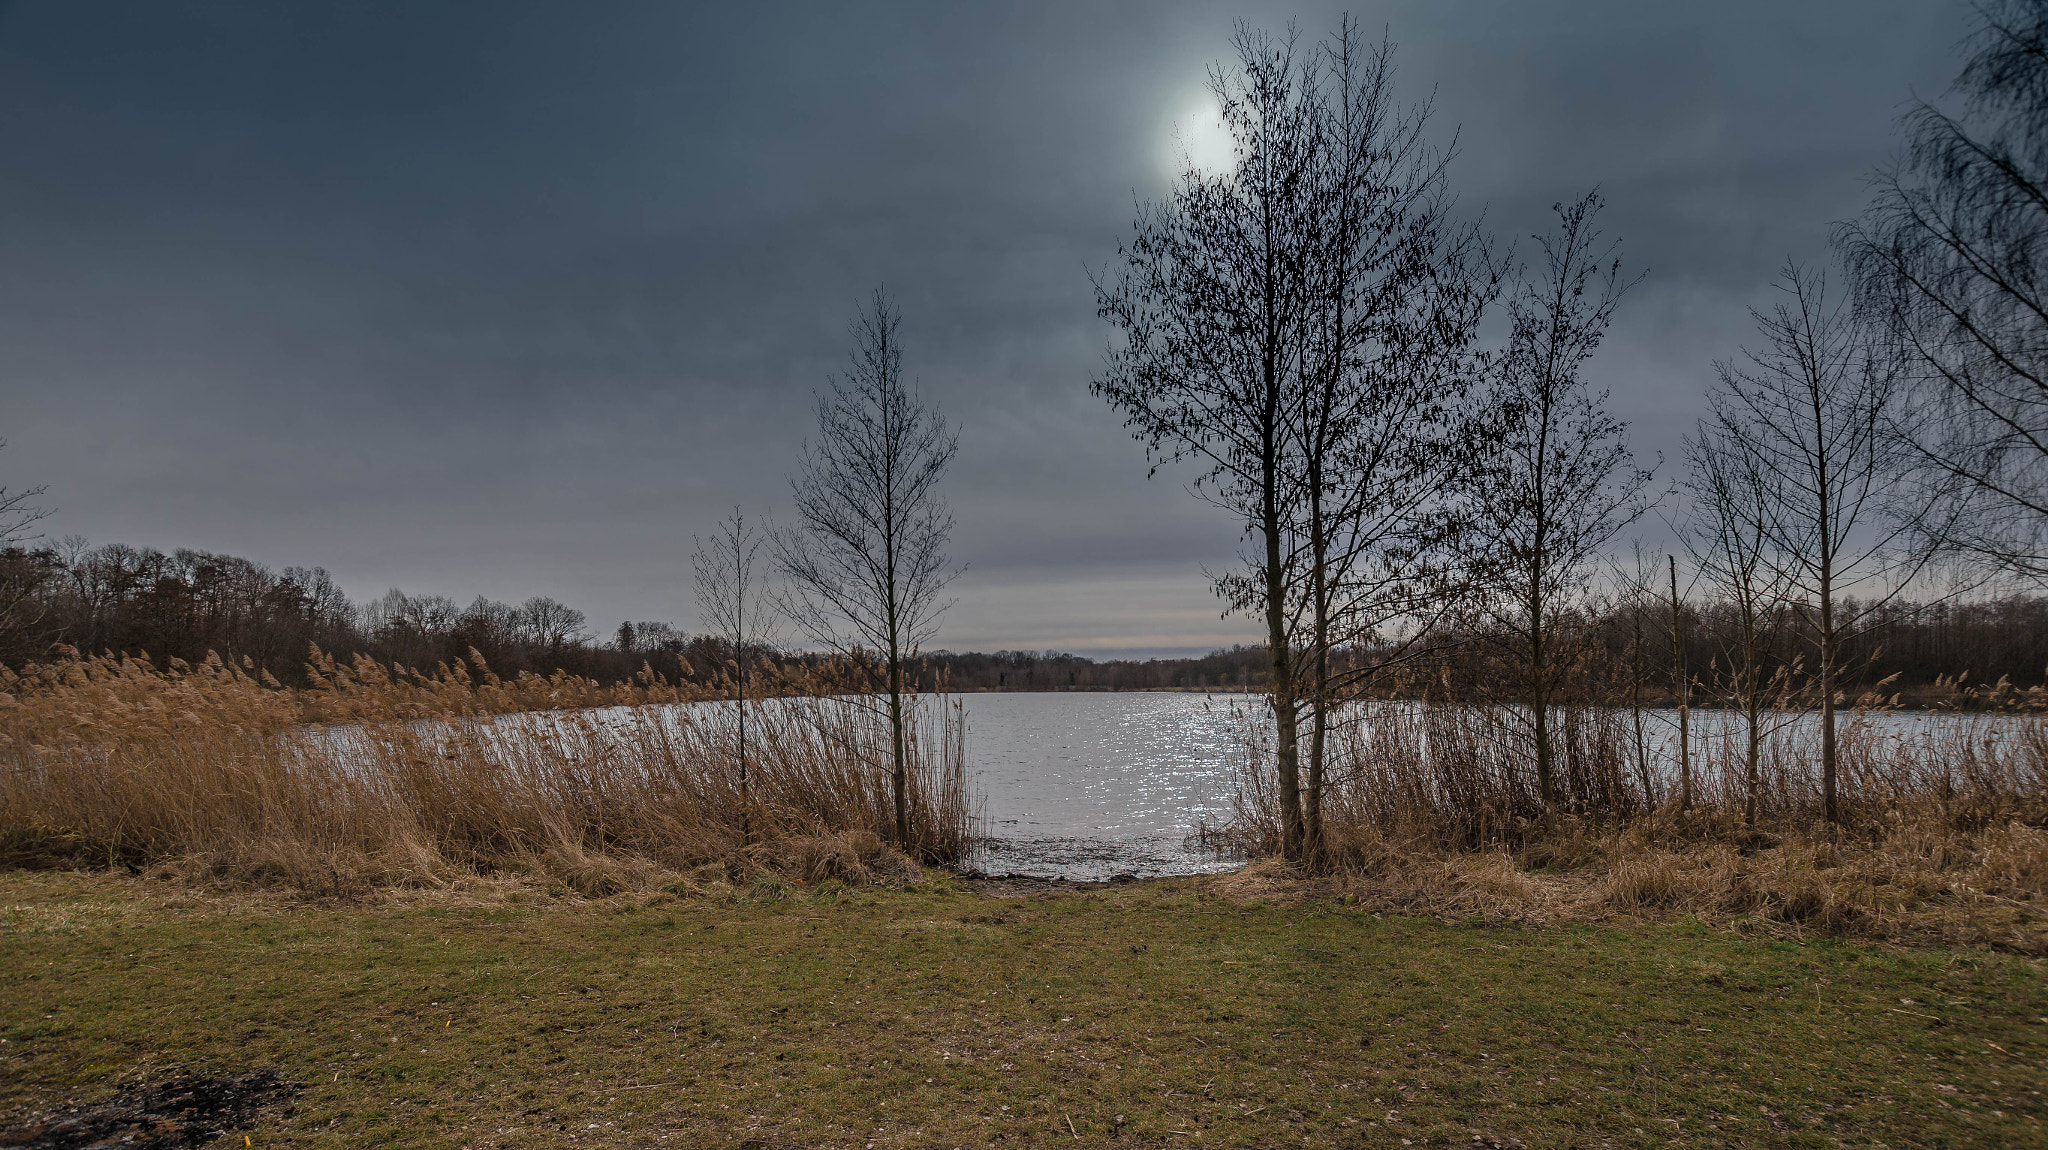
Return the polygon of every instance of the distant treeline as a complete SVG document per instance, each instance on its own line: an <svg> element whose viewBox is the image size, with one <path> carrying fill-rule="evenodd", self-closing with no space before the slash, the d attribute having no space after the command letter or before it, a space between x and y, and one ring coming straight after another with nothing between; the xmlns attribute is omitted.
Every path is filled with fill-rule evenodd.
<svg viewBox="0 0 2048 1150"><path fill-rule="evenodd" d="M713 673L723 660L716 644L663 623L629 623L608 643L593 641L583 612L542 596L515 605L478 597L463 606L444 596L407 594L395 589L370 602L353 603L322 567L272 569L239 557L182 549L169 553L117 544L94 547L69 539L54 546L10 549L0 556L0 581L7 607L0 630L0 658L13 666L50 659L63 645L85 653L147 654L160 664L174 658L196 663L210 653L268 672L283 684L302 685L311 646L346 660L363 653L381 663L426 669L477 653L499 674L567 672L606 683L628 679L647 666L673 683Z"/></svg>
<svg viewBox="0 0 2048 1150"><path fill-rule="evenodd" d="M364 603L352 602L323 567L286 567L278 571L243 558L185 549L169 553L119 544L92 546L73 538L53 545L0 551L0 660L14 667L49 660L65 646L90 655L108 652L198 663L211 653L267 672L281 683L303 686L308 652L314 646L345 661L361 653L379 662L426 670L477 654L498 674L566 672L605 684L624 681L648 669L674 684L716 678L733 663L730 643L661 621L627 621L606 637L592 634L585 613L547 597L534 597L513 605L478 596L465 605L441 595L411 595L395 589ZM916 662L912 678L923 688L1039 690L1239 687L1258 684L1265 664L1263 649L1247 646L1194 658L1102 661L1056 652L930 653ZM794 663L802 656L763 649L751 652L755 659Z"/></svg>
<svg viewBox="0 0 2048 1150"><path fill-rule="evenodd" d="M717 678L733 662L730 644L659 621L625 622L608 636L592 635L583 612L543 596L513 604L477 597L464 606L449 598L392 591L367 602L353 603L322 567L272 569L239 557L183 549L170 553L118 544L89 546L73 538L53 545L0 551L0 660L12 666L49 660L65 646L86 653L147 654L160 664L174 658L197 663L209 653L268 672L281 683L302 685L311 646L343 659L363 654L381 663L426 669L477 653L499 674L566 672L609 685L651 670L673 684ZM1965 674L1973 684L2007 678L2025 687L2048 681L2048 597L2017 595L1994 600L1926 605L1894 603L1849 644L1848 685L1862 689L1891 677L1898 688L1916 688ZM928 652L917 661L912 678L923 689L1007 690L1263 689L1271 661L1261 646L1239 646L1192 658L1098 660L1055 651ZM1676 679L1671 610L1655 601L1622 599L1591 621L1602 636L1583 678L1594 690L1640 666L1644 681L1667 693ZM1719 604L1686 602L1676 620L1686 674L1702 702L1711 700L1718 672L1728 666L1729 611ZM1408 690L1457 695L1489 671L1479 646L1450 644L1407 678ZM1802 615L1788 608L1771 635L1778 665L1795 670L1808 647ZM753 658L792 663L801 656L762 649Z"/></svg>
<svg viewBox="0 0 2048 1150"><path fill-rule="evenodd" d="M924 661L935 670L943 670L948 687L963 690L1093 690L1202 689L1235 690L1260 687L1270 671L1270 661L1263 646L1241 645L1197 657L1098 661L1070 653L1011 651L976 653L932 652Z"/></svg>
<svg viewBox="0 0 2048 1150"><path fill-rule="evenodd" d="M2016 594L1988 600L1920 602L1895 600L1869 608L1864 628L1841 639L1841 688L1851 697L1882 685L1885 694L1904 693L1906 702L1931 701L1924 691L1942 681L1968 686L1991 685L2003 679L2022 689L2048 683L2048 597ZM1589 621L1598 639L1588 647L1578 689L1566 693L1586 702L1623 703L1629 682L1640 682L1649 693L1644 701L1669 702L1683 670L1694 703L1726 703L1741 656L1741 615L1729 604L1717 601L1683 600L1675 617L1668 600L1638 593L1618 596ZM1780 684L1775 693L1797 693L1812 686L1814 614L1801 604L1778 605L1762 617L1759 643L1763 682ZM1469 683L1490 672L1490 655L1477 643L1451 647L1430 664L1438 682ZM1850 599L1842 607L1862 612L1865 607Z"/></svg>

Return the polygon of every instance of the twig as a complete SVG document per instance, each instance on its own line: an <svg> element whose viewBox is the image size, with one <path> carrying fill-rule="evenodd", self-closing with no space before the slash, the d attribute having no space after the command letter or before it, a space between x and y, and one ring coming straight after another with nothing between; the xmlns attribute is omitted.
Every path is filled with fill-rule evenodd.
<svg viewBox="0 0 2048 1150"><path fill-rule="evenodd" d="M1075 1128L1070 1115L1066 1115L1065 1118L1071 1134L1077 1141L1079 1136Z"/></svg>
<svg viewBox="0 0 2048 1150"><path fill-rule="evenodd" d="M651 1089L675 1085L675 1082L663 1082L665 1083L639 1085L614 1088L619 1091L630 1090Z"/></svg>
<svg viewBox="0 0 2048 1150"><path fill-rule="evenodd" d="M1981 1040L1993 1049L2024 1062L2028 1061L2027 1059L2010 1051L1987 1039ZM2031 1062L2027 1063L2031 1066Z"/></svg>

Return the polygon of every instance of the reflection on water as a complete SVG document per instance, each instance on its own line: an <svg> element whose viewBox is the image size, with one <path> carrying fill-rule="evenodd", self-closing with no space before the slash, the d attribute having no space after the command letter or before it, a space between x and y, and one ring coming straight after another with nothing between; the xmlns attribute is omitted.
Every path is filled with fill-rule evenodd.
<svg viewBox="0 0 2048 1150"><path fill-rule="evenodd" d="M1229 818L1233 793L1234 711L1251 703L1262 712L1264 700L1241 695L1169 693L990 693L959 696L966 708L969 791L981 801L987 842L968 865L986 873L1081 879L1199 873L1227 869L1235 864L1187 847L1184 840L1203 822L1213 826Z"/></svg>

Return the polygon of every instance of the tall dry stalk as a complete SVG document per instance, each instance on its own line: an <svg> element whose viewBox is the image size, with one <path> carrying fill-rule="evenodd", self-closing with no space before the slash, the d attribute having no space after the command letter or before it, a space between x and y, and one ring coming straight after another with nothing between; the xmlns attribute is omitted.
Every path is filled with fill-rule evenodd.
<svg viewBox="0 0 2048 1150"><path fill-rule="evenodd" d="M507 713L518 701L625 703L675 691L650 682L624 693L558 677L507 684L452 668L432 679L326 664L318 691L273 688L219 662L159 671L138 661L87 660L14 679L0 721L0 851L21 863L56 857L131 863L188 858L223 876L317 888L437 881L467 870L542 871L589 892L615 887L620 868L677 868L715 862L803 877L864 877L906 865L882 844L895 836L896 800L888 775L875 767L891 760L890 732L859 705L825 694L768 699L749 708L749 786L739 786L733 712L704 703ZM958 711L925 706L909 726L908 855L921 862L951 862L969 848L972 820L965 791L963 735ZM308 714L349 720L336 726L307 725Z"/></svg>
<svg viewBox="0 0 2048 1150"><path fill-rule="evenodd" d="M1546 830L1544 797L1517 732L1523 719L1506 708L1420 701L1368 701L1346 708L1332 728L1324 866L1372 870L1390 849L1459 852L1503 847L1548 856L1558 842L1594 831L1737 839L1761 826L1788 833L1823 818L1826 792L1819 725L1788 714L1765 726L1752 775L1749 726L1738 712L1707 712L1714 729L1695 734L1693 813L1639 828L1654 809L1646 786L1670 791L1676 755L1661 761L1662 781L1634 770L1627 709L1576 705L1557 709L1553 785L1558 810L1568 818L1560 830ZM2037 711L1933 716L1911 721L1890 716L1876 697L1866 697L1838 727L1838 803L1852 823L1882 838L1889 826L1937 824L1973 834L2006 824L2048 823L2048 719ZM1272 783L1268 730L1249 718L1240 734L1240 777L1234 819L1219 840L1252 857L1277 853L1280 819Z"/></svg>

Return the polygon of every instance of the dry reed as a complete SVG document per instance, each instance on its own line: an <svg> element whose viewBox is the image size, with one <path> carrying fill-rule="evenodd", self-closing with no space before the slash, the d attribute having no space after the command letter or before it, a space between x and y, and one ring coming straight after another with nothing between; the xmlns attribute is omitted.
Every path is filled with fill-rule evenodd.
<svg viewBox="0 0 2048 1150"><path fill-rule="evenodd" d="M1577 709L1564 713L1558 750L1561 812L1545 820L1516 714L1505 708L1376 701L1351 709L1333 732L1320 852L1310 869L1355 898L1402 909L1547 922L1611 915L1691 914L1766 930L1973 943L2048 954L2048 722L2035 712L1943 716L1915 731L1875 711L1846 712L1840 734L1847 827L1829 828L1819 821L1817 731L1782 714L1764 744L1757 819L1745 822L1743 740L1738 733L1695 740L1693 802L1682 810L1668 762L1645 764L1625 710ZM1236 816L1217 844L1255 859L1278 853L1278 811L1265 724L1248 714L1243 728Z"/></svg>
<svg viewBox="0 0 2048 1150"><path fill-rule="evenodd" d="M479 652L426 672L393 664L387 667L360 655L345 664L313 646L306 667L310 688L289 690L248 661L239 667L212 654L195 666L174 658L161 670L146 655L82 657L64 647L58 660L14 670L0 666L0 738L44 745L153 737L178 731L227 728L272 731L303 723L406 721L457 716L690 702L727 695L722 685L672 684L646 666L632 681L607 685L559 671L548 677L524 671L509 680L492 673ZM770 677L766 693L820 693L832 683Z"/></svg>
<svg viewBox="0 0 2048 1150"><path fill-rule="evenodd" d="M591 896L672 879L678 871L742 881L762 873L800 881L901 881L916 876L916 862L949 862L968 850L972 820L965 793L961 720L955 708L920 706L911 747L912 841L894 844L885 725L857 697L830 695L780 697L747 704L747 790L740 788L735 702L709 701L654 679L610 689L564 675L501 681L481 667L453 666L428 677L363 662L345 668L316 654L312 690L285 689L216 660L159 670L142 660L74 660L11 677L0 715L0 851L18 864L63 859L144 866L168 861L208 877L346 894L384 885L437 885L483 871L540 875Z"/></svg>

